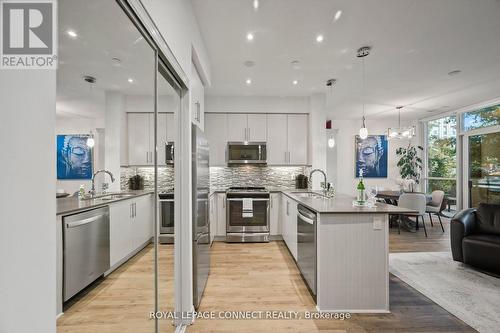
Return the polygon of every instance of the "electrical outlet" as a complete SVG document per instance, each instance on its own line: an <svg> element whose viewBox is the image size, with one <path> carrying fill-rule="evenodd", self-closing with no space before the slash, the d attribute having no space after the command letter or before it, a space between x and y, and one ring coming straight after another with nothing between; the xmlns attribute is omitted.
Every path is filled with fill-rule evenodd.
<svg viewBox="0 0 500 333"><path fill-rule="evenodd" d="M373 229L375 230L379 230L383 229L383 225L384 221L382 217L374 217L373 220Z"/></svg>

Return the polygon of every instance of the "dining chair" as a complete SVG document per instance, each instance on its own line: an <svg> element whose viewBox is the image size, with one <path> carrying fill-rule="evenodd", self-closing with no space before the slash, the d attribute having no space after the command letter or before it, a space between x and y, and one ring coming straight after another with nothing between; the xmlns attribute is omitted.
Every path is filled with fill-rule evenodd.
<svg viewBox="0 0 500 333"><path fill-rule="evenodd" d="M444 191L438 190L436 190L431 193L432 198L431 202L429 202L426 206L426 213L428 213L430 218L431 226L433 226L432 214L436 214L438 218L443 232L444 232L444 229L441 218L441 213L443 204L444 196L445 195Z"/></svg>
<svg viewBox="0 0 500 333"><path fill-rule="evenodd" d="M424 229L425 235L427 238L427 233L425 223L424 216L426 212L426 206L427 200L425 194L422 193L409 192L401 194L398 201L398 206L416 211L416 213L400 214L400 218L398 222L398 232L400 232L401 215L415 217L416 221L416 227L418 230L419 222L419 218L422 217L422 222Z"/></svg>

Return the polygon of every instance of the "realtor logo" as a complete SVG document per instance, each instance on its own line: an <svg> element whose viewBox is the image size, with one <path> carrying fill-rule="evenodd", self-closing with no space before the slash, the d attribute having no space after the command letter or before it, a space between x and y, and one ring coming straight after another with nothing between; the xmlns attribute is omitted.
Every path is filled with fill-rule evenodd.
<svg viewBox="0 0 500 333"><path fill-rule="evenodd" d="M55 1L45 0L22 1L4 0L0 0L0 7L1 29L0 36L1 40L0 45L0 53L1 59L0 64L0 68L5 69L55 69L57 65L57 51L56 6Z"/></svg>

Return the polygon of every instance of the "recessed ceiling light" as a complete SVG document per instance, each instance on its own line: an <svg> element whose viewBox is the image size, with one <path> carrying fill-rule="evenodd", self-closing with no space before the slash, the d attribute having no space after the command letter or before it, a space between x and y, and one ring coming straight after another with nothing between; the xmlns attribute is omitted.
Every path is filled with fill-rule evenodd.
<svg viewBox="0 0 500 333"><path fill-rule="evenodd" d="M342 14L342 12L343 11L339 10L335 13L334 18L334 22L339 20Z"/></svg>
<svg viewBox="0 0 500 333"><path fill-rule="evenodd" d="M114 57L110 60L112 60L113 65L117 67L121 66L122 61L120 61L122 60L116 57Z"/></svg>
<svg viewBox="0 0 500 333"><path fill-rule="evenodd" d="M253 0L253 6L254 10L255 10L257 11L259 7L259 0Z"/></svg>
<svg viewBox="0 0 500 333"><path fill-rule="evenodd" d="M323 42L324 38L324 36L320 34L320 36L319 34L316 38L316 41L319 43Z"/></svg>
<svg viewBox="0 0 500 333"><path fill-rule="evenodd" d="M254 37L253 33L249 33L246 35L246 39L249 41L251 41L255 38Z"/></svg>
<svg viewBox="0 0 500 333"><path fill-rule="evenodd" d="M246 78L246 84L249 85L252 83L252 80L248 78L247 80Z"/></svg>
<svg viewBox="0 0 500 333"><path fill-rule="evenodd" d="M292 81L293 85L297 85L298 83L298 81L296 80L294 80Z"/></svg>
<svg viewBox="0 0 500 333"><path fill-rule="evenodd" d="M461 73L461 70L454 70L448 73L449 76L453 76L457 75Z"/></svg>
<svg viewBox="0 0 500 333"><path fill-rule="evenodd" d="M70 37L74 38L78 37L78 35L75 31L71 30L68 30L67 33Z"/></svg>
<svg viewBox="0 0 500 333"><path fill-rule="evenodd" d="M134 81L132 78L128 78L128 82L131 83L135 82Z"/></svg>

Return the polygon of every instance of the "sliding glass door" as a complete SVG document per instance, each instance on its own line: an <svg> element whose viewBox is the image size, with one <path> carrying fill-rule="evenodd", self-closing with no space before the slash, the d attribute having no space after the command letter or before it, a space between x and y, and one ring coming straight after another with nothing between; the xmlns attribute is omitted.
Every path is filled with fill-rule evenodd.
<svg viewBox="0 0 500 333"><path fill-rule="evenodd" d="M469 207L476 207L481 203L493 203L500 204L500 132L486 132L486 133L467 135L465 151L468 157L467 168L469 203Z"/></svg>

